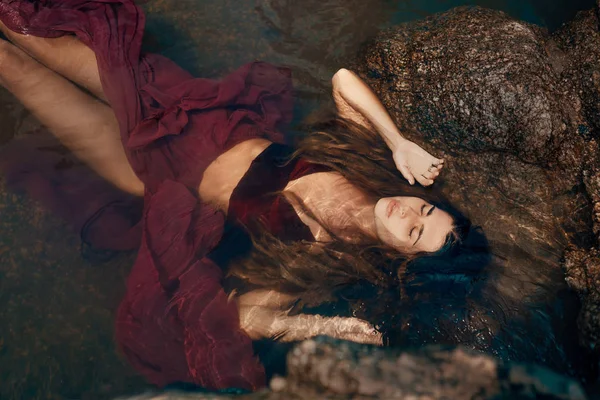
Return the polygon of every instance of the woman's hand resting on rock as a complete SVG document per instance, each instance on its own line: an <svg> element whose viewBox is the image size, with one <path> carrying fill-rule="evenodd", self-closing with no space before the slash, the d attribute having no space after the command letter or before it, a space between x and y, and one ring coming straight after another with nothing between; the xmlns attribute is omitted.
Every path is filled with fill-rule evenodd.
<svg viewBox="0 0 600 400"><path fill-rule="evenodd" d="M414 184L415 180L424 186L428 186L432 184L439 174L444 165L444 160L433 156L416 144L406 139L401 139L394 147L393 154L393 158L397 168L408 181L411 185Z"/></svg>

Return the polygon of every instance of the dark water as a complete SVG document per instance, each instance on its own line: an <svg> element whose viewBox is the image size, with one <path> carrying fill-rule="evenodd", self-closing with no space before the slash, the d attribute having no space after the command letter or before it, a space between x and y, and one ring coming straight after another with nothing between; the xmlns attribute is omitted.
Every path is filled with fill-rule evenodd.
<svg viewBox="0 0 600 400"><path fill-rule="evenodd" d="M38 399L107 398L120 394L139 392L147 386L115 352L112 323L113 314L124 291L124 282L135 255L126 253L105 264L94 263L81 256L79 237L60 220L26 197L0 189L0 357L0 399ZM381 28L422 17L460 5L478 5L503 10L515 17L555 29L574 15L578 10L594 7L593 0L557 1L482 0L478 1L298 0L150 0L143 5L148 13L146 50L163 53L199 76L215 77L255 58L289 65L293 68L297 89L297 118L301 119L329 96L328 82L333 72L351 58L362 42ZM38 128L37 122L5 91L0 91L0 136L2 142Z"/></svg>

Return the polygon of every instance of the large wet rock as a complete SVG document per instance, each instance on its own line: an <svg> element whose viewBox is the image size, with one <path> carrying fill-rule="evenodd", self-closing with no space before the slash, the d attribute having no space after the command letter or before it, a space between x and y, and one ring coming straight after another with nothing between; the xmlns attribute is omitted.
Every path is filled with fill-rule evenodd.
<svg viewBox="0 0 600 400"><path fill-rule="evenodd" d="M600 158L597 151L598 147L597 142L600 131L600 44L599 21L600 1L596 10L579 14L574 21L564 26L553 38L559 47L568 54L564 75L576 83L582 100L582 112L592 129L590 134L595 140L589 142L586 157L582 160L583 174L583 185L593 208L589 216L593 224L594 237L600 238ZM581 341L589 348L600 350L600 256L597 242L593 248L572 246L565 255L565 267L569 284L577 291L582 299L583 306L578 321Z"/></svg>
<svg viewBox="0 0 600 400"><path fill-rule="evenodd" d="M598 273L596 253L587 251L595 245L599 224L593 209L600 211L600 180L597 139L600 135L600 37L597 9L584 13L552 35L540 27L515 20L502 12L479 8L460 8L384 31L366 46L354 67L375 90L407 136L437 154L444 153L448 163L444 176L443 191L482 228L490 241L494 256L472 296L450 304L435 298L446 296L443 291L429 296L438 306L436 310L415 300L400 329L390 335L392 341L411 345L432 342L457 342L510 359L539 361L569 373L593 365L589 359L582 361L580 350L570 345L578 305L566 285L560 263L566 247L570 245L578 249L579 258L570 260L569 273L587 277ZM597 297L588 299L579 323L589 348L598 344ZM597 278L589 278L575 287L584 296L593 293Z"/></svg>
<svg viewBox="0 0 600 400"><path fill-rule="evenodd" d="M428 400L445 399L461 400L480 399L515 399L582 400L587 398L577 382L543 368L530 365L503 362L487 355L477 353L460 348L447 348L432 346L412 351L393 351L362 345L319 338L300 343L290 352L287 359L288 373L286 377L275 377L270 384L271 389L247 395L173 392L158 394L148 394L130 398L138 400L247 399L281 400L286 399L398 399Z"/></svg>
<svg viewBox="0 0 600 400"><path fill-rule="evenodd" d="M554 204L561 205L564 199L555 199L581 183L581 166L585 149L586 137L593 135L594 126L585 117L575 77L565 76L563 65L571 56L553 45L549 50L545 47L550 38L542 28L515 20L501 12L478 8L457 8L447 13L385 31L369 46L359 63L358 70L383 99L409 137L423 143L434 152L444 151L451 164L445 179L455 198L483 226L494 224L496 229L485 229L492 240L501 223L509 230L502 232L503 239L516 243L509 235L530 231L523 239L533 243L517 243L524 247L528 244L554 246L556 242L565 242L551 230L555 225ZM498 214L496 207L513 207L502 215L509 220L492 219L485 224L484 214ZM586 232L586 224L578 226L578 231ZM520 207L525 209L518 215L512 215ZM477 202L484 198L485 204Z"/></svg>

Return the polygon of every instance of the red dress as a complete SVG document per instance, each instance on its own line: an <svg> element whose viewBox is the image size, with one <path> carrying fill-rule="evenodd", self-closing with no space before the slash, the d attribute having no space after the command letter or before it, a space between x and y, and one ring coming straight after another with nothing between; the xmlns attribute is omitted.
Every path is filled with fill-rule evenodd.
<svg viewBox="0 0 600 400"><path fill-rule="evenodd" d="M127 283L127 294L118 311L116 330L117 341L130 361L153 383L160 386L173 382L193 382L207 388L233 387L255 389L265 385L264 370L253 353L251 341L239 327L238 314L234 303L229 303L221 284L222 272L206 255L219 243L223 231L224 213L198 201L197 191L203 171L215 158L239 142L252 138L263 137L276 142L283 141L279 129L291 120L292 109L290 72L261 62L244 66L220 81L194 78L169 60L157 55L142 55L140 51L145 19L140 9L130 0L44 0L32 2L23 0L0 0L0 19L13 31L51 38L73 33L96 53L103 88L119 122L122 141L131 165L146 187L141 225L131 234L141 236L138 256Z"/></svg>

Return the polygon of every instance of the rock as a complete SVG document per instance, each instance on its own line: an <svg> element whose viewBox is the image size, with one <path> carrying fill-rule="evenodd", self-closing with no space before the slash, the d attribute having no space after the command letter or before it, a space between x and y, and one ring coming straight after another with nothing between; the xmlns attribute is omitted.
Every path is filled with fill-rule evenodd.
<svg viewBox="0 0 600 400"><path fill-rule="evenodd" d="M540 27L515 20L502 12L474 7L459 7L448 12L383 31L368 44L355 62L354 68L378 94L407 137L420 143L435 154L444 154L448 164L443 179L443 191L482 228L489 240L495 256L486 271L487 276L475 294L450 306L439 300L437 311L429 307L430 319L423 320L422 301L415 301L400 330L396 332L398 342L412 345L433 342L459 343L509 359L541 362L573 374L581 351L568 344L578 304L567 291L561 268L561 258L568 244L584 249L596 246L600 223L593 210L600 211L600 181L597 139L600 135L600 27L597 9L581 13L571 22L552 35ZM578 321L588 348L598 348L598 327L592 310L600 305L594 297L584 298L585 308ZM571 273L587 276L595 266L593 252L569 262ZM426 300L436 301L434 293ZM595 363L585 360L588 367Z"/></svg>
<svg viewBox="0 0 600 400"><path fill-rule="evenodd" d="M585 250L573 248L566 252L564 265L566 272L566 279L570 286L579 293L582 299L582 309L579 315L578 322L580 329L580 339L586 346L596 351L600 350L598 346L600 342L600 251L595 248L589 250Z"/></svg>
<svg viewBox="0 0 600 400"><path fill-rule="evenodd" d="M557 57L549 57L545 45L550 38L544 30L534 25L516 21L502 12L478 8L459 7L446 13L384 31L371 43L357 63L358 71L384 100L409 137L424 143L432 150L445 152L453 167L445 180L454 189L469 186L466 190L459 190L460 194L488 186L497 187L495 195L503 191L504 199L492 203L512 203L526 208L532 220L526 222L527 229L534 227L547 232L553 224L551 204L543 205L555 193L561 193L580 183L581 163L586 142L581 132L589 132L593 129L584 117L577 88L562 78L554 66ZM549 238L542 235L529 235L541 243L547 243ZM554 174L560 174L561 180L553 180ZM544 207L533 212L536 206Z"/></svg>
<svg viewBox="0 0 600 400"><path fill-rule="evenodd" d="M582 111L593 130L586 133L596 139L589 141L585 159L583 161L583 182L592 207L590 215L595 237L600 239L600 158L597 151L597 141L600 130L600 68L600 41L598 9L579 14L576 19L563 27L553 38L558 47L569 50L569 59L565 66L564 77L580 84L578 89L582 99ZM573 246L565 255L564 264L569 285L581 295L582 307L578 320L581 341L589 348L600 352L600 254L597 245L593 248L579 247Z"/></svg>
<svg viewBox="0 0 600 400"><path fill-rule="evenodd" d="M252 394L238 395L207 393L187 393L175 392L159 394L150 394L134 397L128 400L243 399L281 400L286 399L401 399L429 400L444 399L462 400L473 399L512 399L583 400L587 398L577 382L541 367L500 361L490 356L457 347L430 346L412 351L385 350L380 348L323 338L301 342L287 355L288 374L285 378L279 377L272 379L271 388L276 381L277 390L265 390Z"/></svg>

